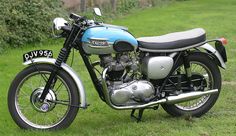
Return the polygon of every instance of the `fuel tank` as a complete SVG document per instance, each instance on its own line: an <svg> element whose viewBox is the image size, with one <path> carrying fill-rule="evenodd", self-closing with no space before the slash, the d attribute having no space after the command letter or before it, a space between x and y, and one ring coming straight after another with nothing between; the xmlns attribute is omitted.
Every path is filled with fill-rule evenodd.
<svg viewBox="0 0 236 136"><path fill-rule="evenodd" d="M138 43L136 39L126 30L118 27L102 26L95 26L87 29L84 33L82 39L82 44L84 51L88 54L109 54L113 53L126 52L133 51L138 47Z"/></svg>

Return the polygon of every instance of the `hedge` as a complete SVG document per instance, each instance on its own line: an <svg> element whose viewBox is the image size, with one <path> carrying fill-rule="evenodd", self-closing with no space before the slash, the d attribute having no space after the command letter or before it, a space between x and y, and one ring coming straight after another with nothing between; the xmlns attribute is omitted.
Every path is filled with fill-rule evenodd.
<svg viewBox="0 0 236 136"><path fill-rule="evenodd" d="M5 1L1 0L0 9L0 52L7 46L14 47L18 47L26 44L38 42L45 40L48 36L50 32L50 28L52 19L57 16L61 16L59 15L64 12L62 6L61 8L61 4L60 0L52 0L54 1L48 0L9 0Z"/></svg>
<svg viewBox="0 0 236 136"><path fill-rule="evenodd" d="M4 1L6 0L0 0L0 43L0 53L7 47L22 47L29 44L33 43L37 43L46 40L50 35L51 31L52 19L58 16L65 16L68 12L62 6L62 0L10 0ZM105 15L105 17L110 18L115 14L127 14L130 10L142 7L157 6L165 5L174 0L117 0L115 7L116 8L115 12L111 4L101 3L100 8L106 13L111 15ZM91 10L87 10L87 13L82 13L79 11L73 11L83 15L90 14ZM96 6L91 3L89 9L91 9L91 6ZM180 1L182 0L175 0ZM112 1L108 0L106 1Z"/></svg>

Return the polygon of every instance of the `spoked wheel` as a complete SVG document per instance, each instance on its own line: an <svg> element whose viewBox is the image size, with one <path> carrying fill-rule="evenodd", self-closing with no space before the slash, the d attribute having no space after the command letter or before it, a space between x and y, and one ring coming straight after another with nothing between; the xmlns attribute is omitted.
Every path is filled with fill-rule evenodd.
<svg viewBox="0 0 236 136"><path fill-rule="evenodd" d="M65 71L61 70L58 71L55 82L56 83L52 84L44 102L38 101L41 95L48 78L55 67L53 65L45 64L36 64L26 68L16 76L11 85L9 90L8 99L8 105L10 113L12 117L18 126L25 129L60 129L68 127L72 122L76 116L78 111L78 108L63 105L55 103L58 102L63 103L69 105L79 105L79 97L78 93L77 88L73 80Z"/></svg>
<svg viewBox="0 0 236 136"><path fill-rule="evenodd" d="M218 67L209 57L204 55L205 54L194 54L189 56L191 72L192 74L192 81L194 88L195 91L205 91L214 89L218 89L220 93L221 85L221 75ZM168 113L173 116L177 116L188 115L199 117L207 112L212 108L216 101L219 95L219 93L216 94L206 95L196 99L180 103L174 104L163 104L162 106L164 110ZM173 75L180 74L185 74L185 72L183 64L179 64L176 68L175 73L174 71Z"/></svg>

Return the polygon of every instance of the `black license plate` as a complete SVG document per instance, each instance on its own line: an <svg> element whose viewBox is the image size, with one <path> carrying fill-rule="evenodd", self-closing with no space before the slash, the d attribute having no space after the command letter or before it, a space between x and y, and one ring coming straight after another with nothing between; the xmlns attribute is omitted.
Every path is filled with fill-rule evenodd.
<svg viewBox="0 0 236 136"><path fill-rule="evenodd" d="M53 58L53 51L51 50L33 50L35 51L30 51L30 52L23 54L23 62L25 62L33 59L34 58L45 57L49 58Z"/></svg>

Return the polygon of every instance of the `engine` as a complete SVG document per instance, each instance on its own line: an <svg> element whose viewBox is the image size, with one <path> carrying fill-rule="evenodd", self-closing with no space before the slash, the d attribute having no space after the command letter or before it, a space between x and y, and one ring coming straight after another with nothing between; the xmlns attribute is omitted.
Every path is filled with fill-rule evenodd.
<svg viewBox="0 0 236 136"><path fill-rule="evenodd" d="M117 83L113 84L110 88L109 86L111 102L116 105L122 105L126 104L126 105L135 103L139 102L143 102L142 103L147 101L147 99L154 95L154 89L153 85L149 82L144 80L135 80L130 82L121 84Z"/></svg>
<svg viewBox="0 0 236 136"><path fill-rule="evenodd" d="M110 55L100 55L101 62L101 66L105 68L107 67L109 68L106 79L107 79L108 88L111 101L114 105L128 105L137 103L142 102L146 102L148 98L149 99L154 96L155 92L155 90L153 86L149 81L143 80L139 77L140 73L139 63L136 57L133 56L129 53L119 53L114 56Z"/></svg>
<svg viewBox="0 0 236 136"><path fill-rule="evenodd" d="M127 66L131 64L129 64L130 62L130 58L126 55L119 55L117 54L114 59L112 56L113 55L107 54L109 55L100 55L101 62L101 66L105 68L105 67L109 67L109 70L107 74L108 74L108 79L111 81L117 81L122 80L122 77L124 73Z"/></svg>

